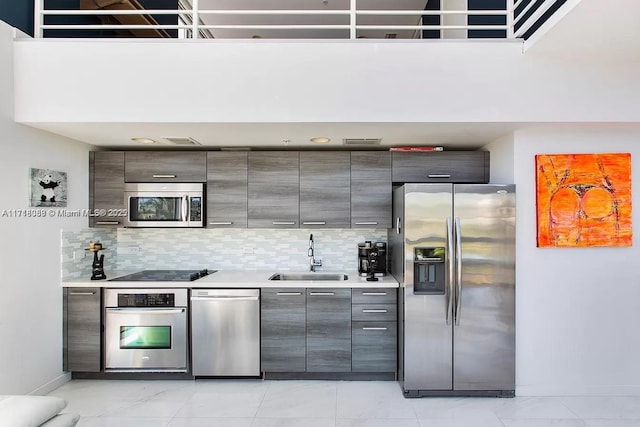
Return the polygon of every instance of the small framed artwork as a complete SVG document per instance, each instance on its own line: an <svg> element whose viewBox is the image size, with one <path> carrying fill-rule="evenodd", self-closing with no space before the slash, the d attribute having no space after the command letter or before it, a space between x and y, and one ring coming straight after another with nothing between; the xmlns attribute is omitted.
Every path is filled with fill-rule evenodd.
<svg viewBox="0 0 640 427"><path fill-rule="evenodd" d="M46 169L31 168L29 178L29 207L67 207L67 173L63 172Z"/></svg>
<svg viewBox="0 0 640 427"><path fill-rule="evenodd" d="M599 153L597 154L547 154L535 156L536 168L537 247L623 247L632 245L631 153Z"/></svg>

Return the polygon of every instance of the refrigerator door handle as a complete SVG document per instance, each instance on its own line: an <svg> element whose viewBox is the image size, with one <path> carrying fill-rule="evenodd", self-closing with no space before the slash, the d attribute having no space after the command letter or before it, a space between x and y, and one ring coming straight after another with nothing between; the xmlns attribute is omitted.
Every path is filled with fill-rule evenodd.
<svg viewBox="0 0 640 427"><path fill-rule="evenodd" d="M455 320L455 325L460 325L461 309L462 273L462 263L461 240L461 222L459 217L455 217L455 230L454 234L456 247L455 246L456 276L456 293L455 291L456 305L454 318Z"/></svg>
<svg viewBox="0 0 640 427"><path fill-rule="evenodd" d="M402 218L398 217L396 219L396 232L398 235L401 234L401 219Z"/></svg>
<svg viewBox="0 0 640 427"><path fill-rule="evenodd" d="M448 279L446 285L446 299L447 303L446 316L446 324L451 325L451 320L453 308L453 297L454 261L453 256L454 252L453 239L454 241L452 222L450 217L446 219L447 229L447 242L446 240L447 248L448 272Z"/></svg>

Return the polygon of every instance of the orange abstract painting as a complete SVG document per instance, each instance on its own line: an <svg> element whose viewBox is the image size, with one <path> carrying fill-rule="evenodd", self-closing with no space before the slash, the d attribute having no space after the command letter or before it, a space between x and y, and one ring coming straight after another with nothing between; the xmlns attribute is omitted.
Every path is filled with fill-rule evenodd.
<svg viewBox="0 0 640 427"><path fill-rule="evenodd" d="M630 153L606 153L604 154L560 154L536 155L536 197L537 219L537 247L585 247L608 246L632 246L631 157Z"/></svg>

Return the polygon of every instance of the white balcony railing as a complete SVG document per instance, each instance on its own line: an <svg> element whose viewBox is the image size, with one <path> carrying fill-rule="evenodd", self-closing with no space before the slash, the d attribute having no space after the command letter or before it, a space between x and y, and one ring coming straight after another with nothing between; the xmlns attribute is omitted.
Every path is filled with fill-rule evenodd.
<svg viewBox="0 0 640 427"><path fill-rule="evenodd" d="M284 9L280 7L288 1L283 0L278 3L280 8L253 9L248 7L277 3L273 2L238 0L232 4L239 9L207 9L212 0L177 0L175 9L144 9L139 0L80 1L81 7L87 3L86 9L48 9L47 0L35 0L35 37L141 37L241 39L245 38L344 39L369 38L396 38L403 39L426 38L525 38L565 0L506 0L504 9L469 10L466 0L442 0L440 10L425 10L426 0L389 0L387 9L374 8L369 0L353 0L323 1L324 9ZM154 0L148 0L145 4L154 4Z"/></svg>

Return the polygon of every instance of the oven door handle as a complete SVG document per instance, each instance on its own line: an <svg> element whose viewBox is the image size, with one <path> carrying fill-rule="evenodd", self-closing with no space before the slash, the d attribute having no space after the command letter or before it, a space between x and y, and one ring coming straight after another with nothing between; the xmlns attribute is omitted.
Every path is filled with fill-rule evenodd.
<svg viewBox="0 0 640 427"><path fill-rule="evenodd" d="M122 314L141 314L145 315L152 314L178 314L183 313L187 310L185 308L167 309L151 309L129 308L106 308L106 312L112 312Z"/></svg>

